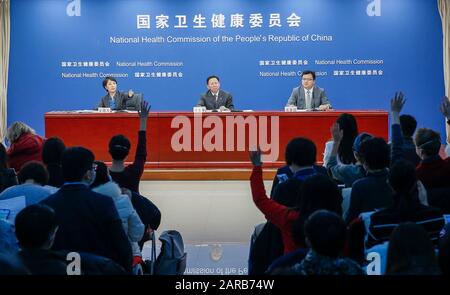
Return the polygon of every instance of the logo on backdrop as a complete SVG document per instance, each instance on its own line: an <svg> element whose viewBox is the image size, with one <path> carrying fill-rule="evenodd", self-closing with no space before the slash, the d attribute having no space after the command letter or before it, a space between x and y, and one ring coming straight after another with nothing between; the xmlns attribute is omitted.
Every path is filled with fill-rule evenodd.
<svg viewBox="0 0 450 295"><path fill-rule="evenodd" d="M66 10L66 14L70 17L77 16L81 16L81 0L69 0L69 2L67 5Z"/></svg>
<svg viewBox="0 0 450 295"><path fill-rule="evenodd" d="M366 12L369 17L377 16L381 16L381 0L367 0L371 2L367 5Z"/></svg>

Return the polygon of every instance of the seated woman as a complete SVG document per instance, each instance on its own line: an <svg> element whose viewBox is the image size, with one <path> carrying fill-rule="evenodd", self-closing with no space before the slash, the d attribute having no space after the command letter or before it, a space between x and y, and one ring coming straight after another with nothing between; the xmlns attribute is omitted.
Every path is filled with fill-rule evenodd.
<svg viewBox="0 0 450 295"><path fill-rule="evenodd" d="M106 95L102 97L98 107L103 107L110 108L113 110L122 110L126 108L126 101L131 98L134 94L132 90L130 89L127 94L117 91L117 80L113 77L108 76L103 80L102 84L107 93Z"/></svg>
<svg viewBox="0 0 450 295"><path fill-rule="evenodd" d="M44 138L36 134L34 130L29 126L23 122L17 121L10 126L7 131L7 138L11 144L7 151L8 161L9 167L15 169L18 173L22 166L26 163L33 160L37 161L42 162L42 149L44 142Z"/></svg>

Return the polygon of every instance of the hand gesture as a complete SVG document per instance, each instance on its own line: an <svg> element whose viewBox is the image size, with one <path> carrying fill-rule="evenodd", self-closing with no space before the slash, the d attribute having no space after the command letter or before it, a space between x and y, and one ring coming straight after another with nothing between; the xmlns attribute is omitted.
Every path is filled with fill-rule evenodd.
<svg viewBox="0 0 450 295"><path fill-rule="evenodd" d="M261 156L261 152L258 147L258 149L255 151L250 151L249 154L250 159L254 167L255 166L260 166L262 165Z"/></svg>
<svg viewBox="0 0 450 295"><path fill-rule="evenodd" d="M406 99L404 99L404 96L402 92L400 91L401 92L396 92L394 98L391 99L391 112L393 112L400 113L406 101Z"/></svg>
<svg viewBox="0 0 450 295"><path fill-rule="evenodd" d="M151 107L147 101L142 101L141 104L139 112L138 110L139 116L141 118L147 118Z"/></svg>
<svg viewBox="0 0 450 295"><path fill-rule="evenodd" d="M450 102L448 98L449 97L444 96L441 103L440 108L441 113L445 116L447 120L450 120Z"/></svg>
<svg viewBox="0 0 450 295"><path fill-rule="evenodd" d="M331 128L330 130L333 138L334 143L335 142L340 142L342 140L343 136L343 131L344 130L340 129L339 123L334 123Z"/></svg>

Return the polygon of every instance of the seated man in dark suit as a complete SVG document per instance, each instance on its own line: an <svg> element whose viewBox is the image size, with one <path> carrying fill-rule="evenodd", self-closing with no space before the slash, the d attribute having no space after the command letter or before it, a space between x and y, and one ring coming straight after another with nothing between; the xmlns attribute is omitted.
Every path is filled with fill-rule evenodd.
<svg viewBox="0 0 450 295"><path fill-rule="evenodd" d="M131 245L122 227L122 223L112 198L94 192L88 187L95 179L94 155L91 151L82 147L73 147L65 150L62 159L63 175L65 182L58 192L50 196L41 202L55 210L57 222L59 226L52 249L82 252L88 252L112 259L127 270L131 270L132 258Z"/></svg>
<svg viewBox="0 0 450 295"><path fill-rule="evenodd" d="M205 94L201 95L201 97L197 104L197 107L206 107L207 110L211 110L230 111L234 110L234 107L231 94L220 89L220 81L219 77L215 76L209 76L206 81L208 90Z"/></svg>
<svg viewBox="0 0 450 295"><path fill-rule="evenodd" d="M311 71L302 71L302 85L298 87L294 88L288 101L286 106L295 106L299 109L310 109L327 110L332 108L325 93L324 89L315 86L315 81L316 77L315 72Z"/></svg>
<svg viewBox="0 0 450 295"><path fill-rule="evenodd" d="M117 80L113 77L107 77L103 80L102 84L107 93L106 95L102 97L100 102L98 106L99 107L111 108L113 110L122 110L126 108L126 101L133 97L135 95L131 89L126 93L119 92L117 89Z"/></svg>

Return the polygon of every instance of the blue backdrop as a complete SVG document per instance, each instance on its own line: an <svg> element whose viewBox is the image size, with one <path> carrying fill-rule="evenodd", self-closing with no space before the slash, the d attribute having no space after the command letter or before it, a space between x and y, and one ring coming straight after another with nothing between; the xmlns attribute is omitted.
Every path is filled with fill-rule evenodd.
<svg viewBox="0 0 450 295"><path fill-rule="evenodd" d="M148 1L128 0L90 1L80 0L20 0L11 2L11 46L8 97L8 123L18 120L26 121L40 133L44 134L44 112L56 110L93 109L105 93L101 85L104 76L111 73L117 76L120 90L132 89L136 92L143 92L152 105L152 110L192 110L201 93L206 90L205 80L208 75L215 74L220 76L223 89L232 92L237 109L270 110L282 110L293 88L300 84L299 71L310 69L318 71L317 84L325 89L335 109L389 109L389 100L396 90L403 90L408 100L404 112L413 114L419 120L419 126L427 126L444 133L443 120L438 111L438 104L444 92L442 60L442 29L436 1L426 0L284 0L225 0L221 1L193 0L158 0Z"/></svg>

